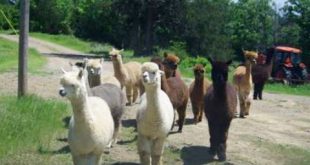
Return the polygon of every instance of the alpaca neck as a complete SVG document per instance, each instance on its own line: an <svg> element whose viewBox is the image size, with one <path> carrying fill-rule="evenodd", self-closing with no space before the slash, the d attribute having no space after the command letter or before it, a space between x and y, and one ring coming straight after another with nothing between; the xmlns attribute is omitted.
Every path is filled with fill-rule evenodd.
<svg viewBox="0 0 310 165"><path fill-rule="evenodd" d="M214 94L216 98L219 98L223 100L226 100L226 85L227 85L225 82L224 84L218 85L219 84L214 84Z"/></svg>
<svg viewBox="0 0 310 165"><path fill-rule="evenodd" d="M202 94L203 96L204 86L204 77L198 77L200 78L195 78L194 84L193 91L195 91L195 95L200 96L202 97L197 97L202 99L203 98Z"/></svg>
<svg viewBox="0 0 310 165"><path fill-rule="evenodd" d="M91 111L89 111L88 106L89 108L88 97L86 93L83 96L83 94L75 98L70 99L73 111L73 115L75 124L75 126L79 127L80 125L84 127L85 127L85 123L88 123L93 117Z"/></svg>
<svg viewBox="0 0 310 165"><path fill-rule="evenodd" d="M127 72L122 61L122 59L118 59L120 60L116 59L118 60L113 61L114 74L117 79L121 82L122 82L122 80L126 79L127 75Z"/></svg>
<svg viewBox="0 0 310 165"><path fill-rule="evenodd" d="M101 83L101 76L99 75L89 75L88 78L89 83L90 87L94 87L100 85Z"/></svg>
<svg viewBox="0 0 310 165"><path fill-rule="evenodd" d="M246 71L245 75L245 79L250 81L251 79L251 77L252 65L250 61L247 61L245 65Z"/></svg>
<svg viewBox="0 0 310 165"><path fill-rule="evenodd" d="M161 89L158 87L154 87L156 88L150 87L152 88L145 88L146 97L148 101L147 100L147 104L149 115L150 117L155 119L158 113L158 110L160 106L160 104L159 100L161 99L160 97L160 93Z"/></svg>
<svg viewBox="0 0 310 165"><path fill-rule="evenodd" d="M167 79L165 75L162 75L161 82L161 88L164 92L168 93L169 89L170 89L168 84Z"/></svg>

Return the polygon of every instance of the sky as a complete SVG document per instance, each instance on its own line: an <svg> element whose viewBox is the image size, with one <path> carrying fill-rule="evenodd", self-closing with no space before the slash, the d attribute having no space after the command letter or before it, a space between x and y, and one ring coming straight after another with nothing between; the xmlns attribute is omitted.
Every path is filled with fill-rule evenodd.
<svg viewBox="0 0 310 165"><path fill-rule="evenodd" d="M277 5L278 8L282 8L284 5L286 1L287 0L273 0Z"/></svg>

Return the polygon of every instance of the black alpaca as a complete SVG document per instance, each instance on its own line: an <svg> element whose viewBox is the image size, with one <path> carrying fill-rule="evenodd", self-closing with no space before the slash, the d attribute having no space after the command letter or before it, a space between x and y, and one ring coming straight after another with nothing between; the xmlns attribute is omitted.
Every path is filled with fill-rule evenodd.
<svg viewBox="0 0 310 165"><path fill-rule="evenodd" d="M228 136L228 132L230 125L232 119L233 119L237 106L237 94L234 87L231 84L227 83L228 73L228 66L232 61L225 62L213 61L209 58L209 60L212 65L212 70L211 75L213 83L209 88L206 94L204 99L205 103L205 109L204 107L206 117L208 121L209 130L210 138L210 154L213 156L217 155L220 161L226 160L226 143Z"/></svg>

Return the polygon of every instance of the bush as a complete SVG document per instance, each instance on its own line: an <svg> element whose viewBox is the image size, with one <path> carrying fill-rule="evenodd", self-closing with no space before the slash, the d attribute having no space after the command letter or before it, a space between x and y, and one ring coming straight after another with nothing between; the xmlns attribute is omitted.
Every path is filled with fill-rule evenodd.
<svg viewBox="0 0 310 165"><path fill-rule="evenodd" d="M9 24L5 18L4 17L2 13L3 10L3 12L9 21L12 26L16 29L18 28L19 20L19 13L18 9L14 6L10 5L0 4L0 12L1 10L0 17L0 30L12 30Z"/></svg>

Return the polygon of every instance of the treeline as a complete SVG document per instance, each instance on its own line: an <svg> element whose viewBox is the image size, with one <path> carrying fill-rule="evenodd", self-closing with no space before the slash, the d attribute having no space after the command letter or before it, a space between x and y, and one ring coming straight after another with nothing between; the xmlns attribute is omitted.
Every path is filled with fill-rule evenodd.
<svg viewBox="0 0 310 165"><path fill-rule="evenodd" d="M42 0L30 0L30 30L35 31L54 34L72 34L81 38L103 42L107 42L119 48L133 49L136 56L149 55L153 54L160 48L179 47L186 50L191 56L198 56L226 54L240 54L241 49L255 49L262 50L273 45L283 44L302 48L304 52L310 56L310 0L289 0L284 7L280 9L274 4L272 0L241 0L237 1L227 0L50 0L46 1ZM0 0L0 9L3 10L15 28L18 28L18 19L19 13L18 0L16 5L12 5L8 0ZM10 28L1 14L0 19L0 28L5 30Z"/></svg>

